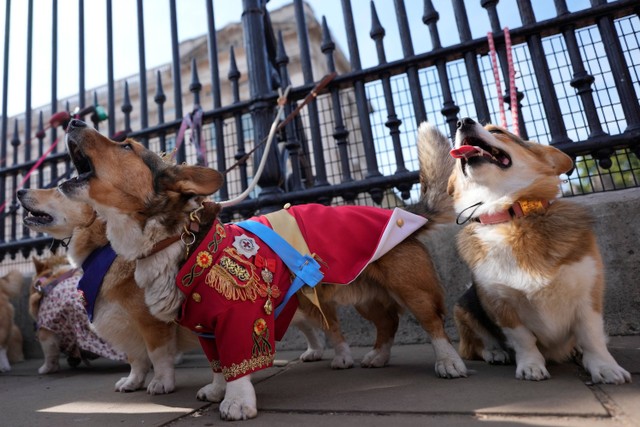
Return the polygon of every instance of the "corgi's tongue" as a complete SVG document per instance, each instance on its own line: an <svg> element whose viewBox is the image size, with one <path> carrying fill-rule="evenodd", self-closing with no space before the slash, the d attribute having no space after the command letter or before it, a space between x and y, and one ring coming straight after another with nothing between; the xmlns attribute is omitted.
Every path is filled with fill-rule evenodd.
<svg viewBox="0 0 640 427"><path fill-rule="evenodd" d="M477 146L463 145L458 148L451 150L450 153L451 156L457 159L461 159L462 158L467 159L478 156L482 156L488 158L492 158L491 154L490 154L481 148Z"/></svg>

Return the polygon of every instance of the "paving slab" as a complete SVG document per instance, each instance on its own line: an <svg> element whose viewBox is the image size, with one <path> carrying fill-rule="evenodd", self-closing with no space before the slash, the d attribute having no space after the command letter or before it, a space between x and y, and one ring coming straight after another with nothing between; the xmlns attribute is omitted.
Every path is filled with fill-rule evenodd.
<svg viewBox="0 0 640 427"><path fill-rule="evenodd" d="M211 382L211 371L205 357L199 354L185 356L185 361L176 368L176 391L172 394L151 396L144 390L128 393L113 392L115 382L130 372L127 365L103 359L94 360L91 367L81 366L73 369L66 367L66 362L61 360L62 369L57 373L45 375L36 374L42 360L33 359L14 365L11 372L0 374L0 426L23 427L51 427L81 425L104 426L108 425L129 426L160 426L210 404L196 400L196 394L199 388ZM278 367L256 373L256 381L261 381L277 372Z"/></svg>
<svg viewBox="0 0 640 427"><path fill-rule="evenodd" d="M528 426L545 427L620 427L624 425L617 421L609 418L553 417L535 417L511 416L507 417L491 416L436 415L420 414L401 414L383 415L379 414L309 413L286 413L262 411L256 419L242 421L241 427L263 427L290 426L321 427L423 427L427 426L448 427L467 427L471 425L481 427L524 427ZM219 419L219 415L215 407L212 406L203 410L171 423L166 427L208 427L225 425Z"/></svg>
<svg viewBox="0 0 640 427"><path fill-rule="evenodd" d="M607 411L584 383L577 366L570 364L550 366L551 381L532 382L515 380L515 366L491 366L481 362L466 363L471 372L468 378L449 380L435 377L433 363L434 357L430 346L423 345L395 346L390 365L380 369L355 368L342 371L328 369L329 360L310 363L293 363L290 368L277 376L277 380L261 382L256 387L260 409L268 410L319 411L333 411L373 413L460 414L514 414L607 416ZM354 359L359 360L367 350L359 348L354 353Z"/></svg>
<svg viewBox="0 0 640 427"><path fill-rule="evenodd" d="M612 352L622 365L634 373L634 383L621 386L591 385L588 377L577 365L569 363L549 366L552 380L540 382L516 381L514 366L491 366L481 362L469 362L470 375L467 379L446 380L435 377L433 353L429 344L399 345L393 348L390 366L378 369L355 368L343 371L331 370L330 363L333 352L328 349L323 360L311 363L298 362L299 351L279 351L275 367L257 373L252 378L256 388L259 411L258 418L241 423L247 426L333 426L434 426L453 427L473 425L490 426L627 427L637 425L640 418L640 375L637 370L640 357L640 337L614 337L609 344ZM146 392L118 393L113 391L114 382L128 373L128 366L102 359L95 361L92 367L64 368L57 374L37 375L37 369L43 361L34 359L14 366L12 372L0 374L0 426L23 427L90 425L199 427L229 425L219 419L218 405L196 401L196 391L211 380L209 365L200 352L186 355L184 363L177 367L177 390L170 395L150 396ZM357 363L369 348L352 349Z"/></svg>

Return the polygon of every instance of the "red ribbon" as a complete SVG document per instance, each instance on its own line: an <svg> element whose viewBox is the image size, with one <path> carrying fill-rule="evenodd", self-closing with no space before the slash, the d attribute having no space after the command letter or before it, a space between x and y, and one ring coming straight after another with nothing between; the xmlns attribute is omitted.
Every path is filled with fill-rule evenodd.
<svg viewBox="0 0 640 427"><path fill-rule="evenodd" d="M255 264L258 267L262 268L266 268L270 271L275 273L276 265L276 260L274 259L268 259L263 257L259 255L256 255L256 259Z"/></svg>

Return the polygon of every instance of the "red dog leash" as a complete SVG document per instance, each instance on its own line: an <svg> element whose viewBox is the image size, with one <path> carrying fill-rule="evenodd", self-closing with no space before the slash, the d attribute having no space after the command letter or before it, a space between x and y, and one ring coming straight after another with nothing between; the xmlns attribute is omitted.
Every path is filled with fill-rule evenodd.
<svg viewBox="0 0 640 427"><path fill-rule="evenodd" d="M505 26L504 31L508 70L510 107L512 118L513 133L519 136L518 109L517 94L515 82L515 72L512 51L512 47L509 29ZM492 32L488 32L487 35L491 59L499 106L501 126L508 130L504 105L504 99L500 82L500 75L498 67L496 49Z"/></svg>

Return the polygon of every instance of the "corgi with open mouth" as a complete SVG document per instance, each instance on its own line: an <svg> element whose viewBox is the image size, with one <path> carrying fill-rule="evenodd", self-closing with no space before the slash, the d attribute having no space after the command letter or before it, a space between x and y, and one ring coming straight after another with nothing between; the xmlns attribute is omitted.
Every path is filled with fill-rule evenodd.
<svg viewBox="0 0 640 427"><path fill-rule="evenodd" d="M630 374L617 363L607 349L603 320L603 300L605 285L603 263L592 227L594 220L583 206L559 198L560 175L573 169L573 161L568 155L553 147L526 141L503 129L492 125L482 126L468 117L458 122L454 148L450 154L457 160L448 184L448 192L453 197L458 223L465 225L458 236L458 251L472 271L472 285L455 305L454 313L460 336L460 355L467 359L483 359L489 363L515 363L517 379L540 380L551 378L546 366L547 361L563 362L575 354L581 354L582 364L594 382L619 384L632 381Z"/></svg>

